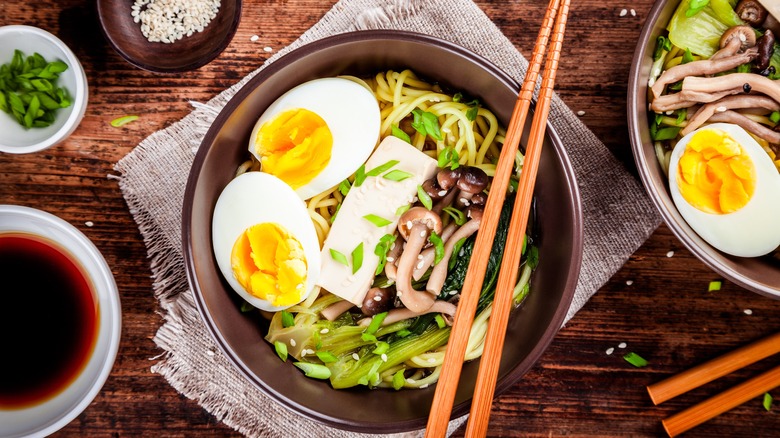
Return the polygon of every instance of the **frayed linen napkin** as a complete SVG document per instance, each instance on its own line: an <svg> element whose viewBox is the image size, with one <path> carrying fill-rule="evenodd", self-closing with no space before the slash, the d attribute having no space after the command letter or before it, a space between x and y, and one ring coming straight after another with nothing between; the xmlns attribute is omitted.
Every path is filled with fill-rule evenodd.
<svg viewBox="0 0 780 438"><path fill-rule="evenodd" d="M148 137L133 151L116 164L121 190L146 244L153 274L155 294L165 315L165 322L153 339L165 354L151 369L166 378L174 388L199 403L222 422L248 436L281 437L296 429L303 436L358 437L362 434L332 429L299 416L273 401L250 383L222 355L201 321L186 279L181 244L181 208L186 182L195 153L210 124L222 108L256 71L205 104L194 103L195 110L177 123ZM572 305L566 318L567 322L650 235L661 221L638 182L556 95L552 103L550 120L567 149L579 182L584 210L584 249L582 270ZM421 32L456 43L487 58L520 83L528 63L514 46L471 0L445 1L429 0L341 0L316 24L292 44L272 57L258 71L293 49L327 36L355 30L385 28ZM464 417L450 422L451 432L465 421ZM422 435L419 431L405 436Z"/></svg>

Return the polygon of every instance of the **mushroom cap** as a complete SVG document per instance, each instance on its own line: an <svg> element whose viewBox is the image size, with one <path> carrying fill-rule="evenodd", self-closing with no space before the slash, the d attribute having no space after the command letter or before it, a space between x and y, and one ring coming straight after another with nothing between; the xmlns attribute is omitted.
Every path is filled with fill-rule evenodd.
<svg viewBox="0 0 780 438"><path fill-rule="evenodd" d="M723 34L720 41L720 48L723 49L736 37L741 43L738 53L756 45L756 38L754 29L746 24L729 28Z"/></svg>
<svg viewBox="0 0 780 438"><path fill-rule="evenodd" d="M748 24L756 27L762 25L768 16L768 10L756 0L740 0L736 6L735 11L742 20Z"/></svg>
<svg viewBox="0 0 780 438"><path fill-rule="evenodd" d="M412 207L401 216L398 223L398 231L405 240L408 240L411 228L416 224L420 223L425 224L429 231L433 231L437 234L441 234L443 225L440 217L438 214L423 207Z"/></svg>
<svg viewBox="0 0 780 438"><path fill-rule="evenodd" d="M488 185L489 178L483 170L476 167L468 166L462 169L461 175L457 182L457 186L461 191L474 194L482 192Z"/></svg>
<svg viewBox="0 0 780 438"><path fill-rule="evenodd" d="M436 178L432 178L423 182L422 187L425 192L430 196L432 200L438 200L443 198L449 192L438 185Z"/></svg>
<svg viewBox="0 0 780 438"><path fill-rule="evenodd" d="M453 169L446 168L439 171L436 177L438 184L441 188L445 190L449 190L456 185L461 176L462 168L458 167L459 168Z"/></svg>
<svg viewBox="0 0 780 438"><path fill-rule="evenodd" d="M776 39L771 29L767 29L762 37L758 39L757 46L758 44L758 54L755 60L755 68L760 71L768 68L770 64L770 61L774 51L774 47Z"/></svg>
<svg viewBox="0 0 780 438"><path fill-rule="evenodd" d="M474 194L471 199L471 204L474 205L478 205L482 206L486 205L487 199L487 194L482 192L479 193L475 194Z"/></svg>
<svg viewBox="0 0 780 438"><path fill-rule="evenodd" d="M483 215L484 209L484 205L470 204L466 209L466 216L473 220L481 221Z"/></svg>

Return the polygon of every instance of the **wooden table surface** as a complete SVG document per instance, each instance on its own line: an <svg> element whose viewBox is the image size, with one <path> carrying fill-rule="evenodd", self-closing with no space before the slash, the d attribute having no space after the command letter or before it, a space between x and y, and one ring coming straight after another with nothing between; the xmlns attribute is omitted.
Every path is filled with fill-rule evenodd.
<svg viewBox="0 0 780 438"><path fill-rule="evenodd" d="M149 371L160 351L151 340L162 321L152 288L146 249L115 180L107 178L116 163L148 135L173 123L192 111L189 101L206 101L259 66L271 55L263 47L279 51L312 25L333 5L334 1L298 0L272 1L244 0L242 23L226 51L207 66L185 74L162 76L136 69L111 50L99 30L93 2L72 0L1 0L0 25L29 24L49 30L70 45L85 67L90 87L89 106L80 127L65 143L43 152L25 155L0 154L0 203L34 207L56 214L81 230L99 247L114 272L122 300L123 336L115 366L102 391L84 413L55 435L62 436L237 436L197 404L177 393L162 377ZM649 401L645 386L744 344L780 330L780 304L725 281L721 291L708 293L708 283L720 277L689 253L665 226L661 226L559 334L534 368L519 383L495 400L489 434L497 436L663 436L660 420L777 364L777 358L766 360L656 407ZM625 114L628 72L635 44L653 1L574 0L556 89L573 111L585 111L582 120L628 167L633 168ZM715 437L780 436L780 403L767 413L759 397L689 432L687 436ZM478 4L524 54L529 54L547 1L541 0L479 0ZM141 114L141 119L119 130L108 125L113 118L128 114ZM650 362L646 368L634 368L621 358L628 351L637 352Z"/></svg>

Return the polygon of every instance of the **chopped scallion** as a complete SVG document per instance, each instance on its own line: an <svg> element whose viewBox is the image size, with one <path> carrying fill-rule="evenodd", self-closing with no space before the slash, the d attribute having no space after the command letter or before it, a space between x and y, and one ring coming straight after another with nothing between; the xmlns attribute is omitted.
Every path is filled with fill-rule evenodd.
<svg viewBox="0 0 780 438"><path fill-rule="evenodd" d="M453 218L455 222L458 226L462 226L466 221L466 217L464 213L457 209L450 206L442 208L444 212L445 212Z"/></svg>
<svg viewBox="0 0 780 438"><path fill-rule="evenodd" d="M331 377L331 372L329 368L324 365L304 362L295 362L294 365L303 371L307 377L319 379L327 379Z"/></svg>
<svg viewBox="0 0 780 438"><path fill-rule="evenodd" d="M433 206L431 197L424 190L421 185L418 185L417 190L418 198L423 205L424 205L426 209L431 210Z"/></svg>
<svg viewBox="0 0 780 438"><path fill-rule="evenodd" d="M722 283L721 281L711 281L709 284L708 288L708 292L717 291L719 291L721 289Z"/></svg>
<svg viewBox="0 0 780 438"><path fill-rule="evenodd" d="M123 116L112 120L110 123L112 127L120 127L127 124L139 119L139 116L135 115L126 115L128 116Z"/></svg>
<svg viewBox="0 0 780 438"><path fill-rule="evenodd" d="M352 273L354 274L362 267L363 259L363 242L359 243L351 253L352 261Z"/></svg>
<svg viewBox="0 0 780 438"><path fill-rule="evenodd" d="M440 315L442 314L437 314L434 318L437 324L437 325L440 329L446 327L446 322L442 316Z"/></svg>
<svg viewBox="0 0 780 438"><path fill-rule="evenodd" d="M388 352L390 345L386 342L378 342L376 348L371 352L376 355L380 355L384 354Z"/></svg>
<svg viewBox="0 0 780 438"><path fill-rule="evenodd" d="M362 185L366 178L365 167L365 165L361 165L358 169L355 174L355 178L353 186L358 187Z"/></svg>
<svg viewBox="0 0 780 438"><path fill-rule="evenodd" d="M406 380L405 381L404 370L402 369L398 371L393 375L392 384L392 385L395 390L399 390L403 388Z"/></svg>
<svg viewBox="0 0 780 438"><path fill-rule="evenodd" d="M283 328L286 328L291 327L295 325L294 320L294 316L290 312L283 310L281 313L282 324Z"/></svg>
<svg viewBox="0 0 780 438"><path fill-rule="evenodd" d="M388 314L388 312L383 312L373 316L371 321L364 333L375 334Z"/></svg>
<svg viewBox="0 0 780 438"><path fill-rule="evenodd" d="M279 341L275 341L274 344L275 349L276 353L280 358L281 360L286 362L288 356L288 352L287 345L283 342Z"/></svg>
<svg viewBox="0 0 780 438"><path fill-rule="evenodd" d="M454 147L446 147L440 152L438 156L437 163L438 167L443 168L448 167L453 170L459 167L459 155Z"/></svg>
<svg viewBox="0 0 780 438"><path fill-rule="evenodd" d="M351 184L348 179L346 179L340 183L338 187L339 192L344 196L346 196L351 188Z"/></svg>
<svg viewBox="0 0 780 438"><path fill-rule="evenodd" d="M434 265L439 263L443 259L444 255L444 243L441 237L436 234L435 232L431 232L429 239L432 244L433 244L435 253Z"/></svg>
<svg viewBox="0 0 780 438"><path fill-rule="evenodd" d="M762 404L764 408L766 411L770 411L772 406L773 401L773 397L767 392L768 393L764 393L763 398Z"/></svg>
<svg viewBox="0 0 780 438"><path fill-rule="evenodd" d="M404 213L409 210L410 206L411 205L403 205L396 210L395 215L400 217Z"/></svg>
<svg viewBox="0 0 780 438"><path fill-rule="evenodd" d="M408 134L395 125L391 125L391 135L409 143L411 143L411 139Z"/></svg>
<svg viewBox="0 0 780 438"><path fill-rule="evenodd" d="M390 169L394 166L400 162L397 160L389 160L389 161L366 172L366 176L379 176L384 172Z"/></svg>
<svg viewBox="0 0 780 438"><path fill-rule="evenodd" d="M365 342L377 342L377 339L375 335L366 333L362 333L361 335L361 339Z"/></svg>
<svg viewBox="0 0 780 438"><path fill-rule="evenodd" d="M349 262L344 254L332 248L330 250L330 254L333 260L346 266L349 267Z"/></svg>
<svg viewBox="0 0 780 438"><path fill-rule="evenodd" d="M779 122L780 122L780 112L776 111L773 111L769 116L770 121L771 121L776 124Z"/></svg>
<svg viewBox="0 0 780 438"><path fill-rule="evenodd" d="M393 181L399 182L409 178L413 176L412 174L401 170L396 169L389 172L382 177L384 178Z"/></svg>
<svg viewBox="0 0 780 438"><path fill-rule="evenodd" d="M403 338L411 334L412 333L410 330L406 329L402 329L396 333L398 337Z"/></svg>
<svg viewBox="0 0 780 438"><path fill-rule="evenodd" d="M329 363L336 362L338 359L334 354L328 351L318 351L316 354L320 360L324 363Z"/></svg>
<svg viewBox="0 0 780 438"><path fill-rule="evenodd" d="M378 227L383 227L392 224L392 221L389 220L379 216L372 214L367 214L369 215L364 215L363 218L367 220L373 224Z"/></svg>
<svg viewBox="0 0 780 438"><path fill-rule="evenodd" d="M630 352L623 356L623 359L631 364L636 367L643 367L648 365L648 362L643 358L634 352Z"/></svg>

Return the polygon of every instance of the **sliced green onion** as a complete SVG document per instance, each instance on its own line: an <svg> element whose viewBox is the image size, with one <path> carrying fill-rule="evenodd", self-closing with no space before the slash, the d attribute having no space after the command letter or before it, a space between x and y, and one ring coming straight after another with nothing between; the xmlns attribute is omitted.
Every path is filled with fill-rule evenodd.
<svg viewBox="0 0 780 438"><path fill-rule="evenodd" d="M362 185L366 178L365 169L365 165L361 165L358 169L355 174L355 178L353 186L358 187Z"/></svg>
<svg viewBox="0 0 780 438"><path fill-rule="evenodd" d="M466 112L466 116L469 121L475 121L478 114L479 106L479 104L476 105L469 108Z"/></svg>
<svg viewBox="0 0 780 438"><path fill-rule="evenodd" d="M352 261L352 273L354 274L362 267L363 259L363 242L359 243L351 253Z"/></svg>
<svg viewBox="0 0 780 438"><path fill-rule="evenodd" d="M331 217L329 221L332 225L337 216L342 204L340 202L336 207L334 214Z"/></svg>
<svg viewBox="0 0 780 438"><path fill-rule="evenodd" d="M418 108L416 108L412 111L413 119L411 126L421 134L424 135L429 135L433 138L439 141L443 140L440 129L437 116L430 112L423 111Z"/></svg>
<svg viewBox="0 0 780 438"><path fill-rule="evenodd" d="M377 167L370 170L370 171L366 172L366 176L379 176L384 172L388 170L400 162L397 160L389 160L389 161Z"/></svg>
<svg viewBox="0 0 780 438"><path fill-rule="evenodd" d="M336 362L338 359L334 354L328 351L317 351L316 354L320 360L324 363L329 363Z"/></svg>
<svg viewBox="0 0 780 438"><path fill-rule="evenodd" d="M711 281L709 284L708 288L708 292L717 291L719 291L721 289L722 283L721 281Z"/></svg>
<svg viewBox="0 0 780 438"><path fill-rule="evenodd" d="M643 358L634 352L630 352L623 356L623 359L631 364L636 367L643 367L648 365L648 362Z"/></svg>
<svg viewBox="0 0 780 438"><path fill-rule="evenodd" d="M773 397L767 392L768 393L764 393L763 398L762 404L764 408L766 411L770 411L772 406L773 401Z"/></svg>
<svg viewBox="0 0 780 438"><path fill-rule="evenodd" d="M769 118L773 123L777 123L780 122L780 112L776 111L770 114Z"/></svg>
<svg viewBox="0 0 780 438"><path fill-rule="evenodd" d="M651 135L655 141L661 141L675 139L682 128L678 127L664 127L666 128L656 129L654 136L651 129Z"/></svg>
<svg viewBox="0 0 780 438"><path fill-rule="evenodd" d="M462 101L463 99L463 94L462 92L458 92L453 95L452 101L457 103Z"/></svg>
<svg viewBox="0 0 780 438"><path fill-rule="evenodd" d="M288 352L287 345L283 342L279 341L275 341L274 344L275 349L276 353L280 358L282 361L286 362L288 356Z"/></svg>
<svg viewBox="0 0 780 438"><path fill-rule="evenodd" d="M534 245L529 246L527 251L528 255L527 256L527 260L528 266L533 269L537 267L539 263L539 253L538 248Z"/></svg>
<svg viewBox="0 0 780 438"><path fill-rule="evenodd" d="M139 116L135 115L129 115L120 117L113 119L109 124L113 127L120 127L127 124L139 119Z"/></svg>
<svg viewBox="0 0 780 438"><path fill-rule="evenodd" d="M386 342L378 342L376 348L371 352L376 355L381 355L386 353L389 349L389 344Z"/></svg>
<svg viewBox="0 0 780 438"><path fill-rule="evenodd" d="M435 253L434 264L438 264L442 260L444 256L444 245L443 241L440 236L438 236L435 232L431 232L429 239L432 244L433 244Z"/></svg>
<svg viewBox="0 0 780 438"><path fill-rule="evenodd" d="M459 167L459 156L457 152L454 147L446 147L440 152L438 156L437 163L438 167L443 168L448 167L453 170Z"/></svg>
<svg viewBox="0 0 780 438"><path fill-rule="evenodd" d="M396 169L389 172L382 177L384 178L393 181L399 182L409 178L413 176L412 174L401 170Z"/></svg>
<svg viewBox="0 0 780 438"><path fill-rule="evenodd" d="M446 322L442 316L440 315L442 314L437 314L434 318L437 324L437 325L440 329L446 327Z"/></svg>
<svg viewBox="0 0 780 438"><path fill-rule="evenodd" d="M385 312L377 314L373 317L368 327L364 332L370 334L375 334L380 327L383 321L387 316L389 312Z"/></svg>
<svg viewBox="0 0 780 438"><path fill-rule="evenodd" d="M364 215L363 218L367 220L373 224L378 227L383 227L392 224L392 221L386 219L382 217L372 214L367 214L369 215Z"/></svg>
<svg viewBox="0 0 780 438"><path fill-rule="evenodd" d="M405 383L404 371L405 370L401 369L394 374L392 381L392 385L395 390L399 390L403 388Z"/></svg>
<svg viewBox="0 0 780 438"><path fill-rule="evenodd" d="M403 329L397 332L396 333L398 337L403 338L411 334L412 333L410 330L406 329Z"/></svg>
<svg viewBox="0 0 780 438"><path fill-rule="evenodd" d="M692 62L695 60L692 53L687 47L682 57L681 64L684 64Z"/></svg>
<svg viewBox="0 0 780 438"><path fill-rule="evenodd" d="M282 310L281 314L282 324L283 328L291 327L295 325L294 320L292 313Z"/></svg>
<svg viewBox="0 0 780 438"><path fill-rule="evenodd" d="M683 108L678 110L678 113L676 121L675 120L676 125L680 125L681 124L686 120L687 116L687 108Z"/></svg>
<svg viewBox="0 0 780 438"><path fill-rule="evenodd" d="M378 256L380 259L379 263L375 271L375 275L379 275L382 271L386 263L386 258L387 254L390 250L395 240L394 236L390 234L387 234L381 237L374 250L374 254Z"/></svg>
<svg viewBox="0 0 780 438"><path fill-rule="evenodd" d="M327 379L331 377L331 372L329 368L324 365L305 362L295 362L294 365L303 371L307 377L319 379Z"/></svg>
<svg viewBox="0 0 780 438"><path fill-rule="evenodd" d="M348 179L346 179L340 183L338 187L339 192L344 196L346 196L351 188L351 184Z"/></svg>
<svg viewBox="0 0 780 438"><path fill-rule="evenodd" d="M450 258L448 266L448 270L451 270L454 266L458 258L458 255L462 247L465 243L467 238L464 237L456 242L454 246L453 245L452 255Z"/></svg>
<svg viewBox="0 0 780 438"><path fill-rule="evenodd" d="M443 211L450 215L458 226L462 226L466 221L467 219L464 213L457 209L450 206L443 208Z"/></svg>
<svg viewBox="0 0 780 438"><path fill-rule="evenodd" d="M672 44L670 40L664 36L659 36L656 40L656 47L653 54L653 60L656 61L663 56L663 51L667 52L671 50Z"/></svg>
<svg viewBox="0 0 780 438"><path fill-rule="evenodd" d="M332 248L330 250L330 254L333 260L346 266L349 267L349 261L348 261L346 256L340 252Z"/></svg>
<svg viewBox="0 0 780 438"><path fill-rule="evenodd" d="M411 144L411 139L408 134L395 125L391 125L391 135L405 141L406 142Z"/></svg>
<svg viewBox="0 0 780 438"><path fill-rule="evenodd" d="M417 190L418 198L423 205L429 210L433 209L432 208L432 200L430 196L424 190L421 185L418 185Z"/></svg>
<svg viewBox="0 0 780 438"><path fill-rule="evenodd" d="M403 205L396 210L395 215L400 217L404 213L409 210L410 206L411 205Z"/></svg>
<svg viewBox="0 0 780 438"><path fill-rule="evenodd" d="M365 342L377 342L377 339L375 335L366 333L362 333L361 335L361 339Z"/></svg>
<svg viewBox="0 0 780 438"><path fill-rule="evenodd" d="M240 310L242 313L246 313L252 311L256 309L253 305L246 301L243 301L240 306Z"/></svg>

